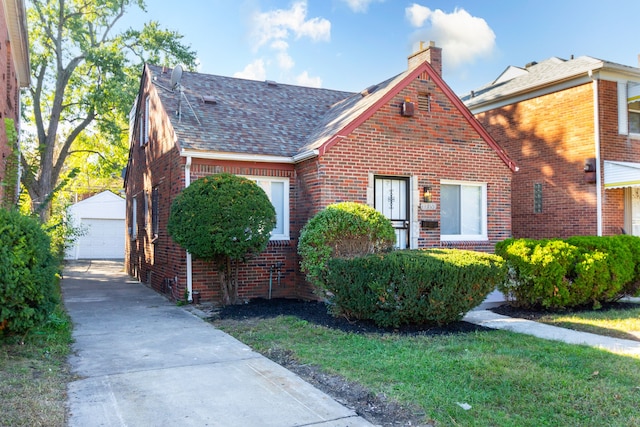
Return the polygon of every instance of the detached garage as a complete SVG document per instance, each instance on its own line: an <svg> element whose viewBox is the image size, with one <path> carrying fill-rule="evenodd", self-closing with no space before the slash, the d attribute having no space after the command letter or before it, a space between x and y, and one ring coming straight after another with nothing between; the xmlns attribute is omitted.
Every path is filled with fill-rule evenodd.
<svg viewBox="0 0 640 427"><path fill-rule="evenodd" d="M66 259L123 259L125 248L125 199L109 191L105 191L73 205L68 209L69 217L73 224L82 230L83 235L79 237L74 246L68 249L66 253Z"/></svg>

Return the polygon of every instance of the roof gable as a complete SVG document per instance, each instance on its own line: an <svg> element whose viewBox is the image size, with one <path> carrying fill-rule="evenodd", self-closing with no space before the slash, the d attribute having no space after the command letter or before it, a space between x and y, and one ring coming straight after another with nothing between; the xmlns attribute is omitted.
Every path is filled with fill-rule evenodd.
<svg viewBox="0 0 640 427"><path fill-rule="evenodd" d="M518 170L516 165L475 118L461 100L431 66L428 62L424 62L418 66L377 85L375 92L364 97L359 93L334 106L331 112L324 117L324 128L316 129L304 149L308 150L313 149L317 150L320 155L324 154L333 145L341 139L345 137L368 119L380 108L388 102L420 75L427 74L441 90L448 99L480 136L498 155L505 164L513 171Z"/></svg>

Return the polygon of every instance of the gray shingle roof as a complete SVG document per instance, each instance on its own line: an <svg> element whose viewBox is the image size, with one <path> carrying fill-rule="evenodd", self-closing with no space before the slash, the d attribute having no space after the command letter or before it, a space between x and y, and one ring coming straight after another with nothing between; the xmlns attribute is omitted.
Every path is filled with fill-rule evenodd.
<svg viewBox="0 0 640 427"><path fill-rule="evenodd" d="M514 67L509 67L494 81L473 91L473 96L469 94L461 98L469 108L493 101L504 98L557 82L580 76L586 76L589 71L608 67L627 72L638 72L637 68L605 61L588 56L581 56L574 59L567 60L553 57L539 63L523 68L521 72L513 72ZM510 79L504 77L507 72L514 77Z"/></svg>
<svg viewBox="0 0 640 427"><path fill-rule="evenodd" d="M181 99L179 93L170 90L171 69L148 65L162 103L171 120L181 149L192 150L292 157L309 144L309 137L312 133L322 135L326 117L334 105L341 105L354 93L265 82L189 72L183 72L181 83L185 97ZM204 98L215 99L215 104L205 103ZM175 113L180 109L182 113L180 117Z"/></svg>

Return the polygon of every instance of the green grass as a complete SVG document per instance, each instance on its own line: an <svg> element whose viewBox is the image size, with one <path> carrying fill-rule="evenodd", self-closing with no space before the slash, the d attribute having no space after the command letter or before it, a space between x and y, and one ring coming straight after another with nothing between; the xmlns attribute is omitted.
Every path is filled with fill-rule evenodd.
<svg viewBox="0 0 640 427"><path fill-rule="evenodd" d="M16 336L0 336L0 405L0 426L42 426L53 427L65 425L66 384L72 380L66 362L71 347L71 323L66 313L59 308L51 315L47 324L24 335Z"/></svg>
<svg viewBox="0 0 640 427"><path fill-rule="evenodd" d="M586 311L567 315L565 314L554 314L546 315L538 320L541 322L572 329L587 332L618 338L628 339L640 341L640 306L637 308L622 310Z"/></svg>
<svg viewBox="0 0 640 427"><path fill-rule="evenodd" d="M293 317L278 317L250 325L227 323L218 326L264 354L271 349L289 349L300 363L316 365L327 371L357 382L375 393L383 393L390 398L407 405L417 405L424 410L427 419L435 420L437 426L623 426L640 425L640 359L616 355L591 348L549 341L505 331L493 331L443 336L358 335L324 328ZM471 410L463 410L457 403L471 404Z"/></svg>

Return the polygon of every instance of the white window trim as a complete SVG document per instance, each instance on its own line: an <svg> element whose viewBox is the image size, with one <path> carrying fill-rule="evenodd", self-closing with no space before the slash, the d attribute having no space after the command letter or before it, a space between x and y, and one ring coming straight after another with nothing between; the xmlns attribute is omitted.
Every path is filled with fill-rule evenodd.
<svg viewBox="0 0 640 427"><path fill-rule="evenodd" d="M132 200L131 225L131 238L136 240L137 236L137 198L133 196Z"/></svg>
<svg viewBox="0 0 640 427"><path fill-rule="evenodd" d="M627 90L627 82L618 82L617 86L618 104L618 133L621 135L628 135L628 113Z"/></svg>
<svg viewBox="0 0 640 427"><path fill-rule="evenodd" d="M283 177L254 176L253 176L246 176L244 177L255 182L259 181L278 182L284 183L284 191L283 198L285 205L283 215L283 233L279 234L271 234L270 240L274 241L283 240L290 240L290 215L289 178Z"/></svg>
<svg viewBox="0 0 640 427"><path fill-rule="evenodd" d="M488 218L487 211L488 213L487 202L487 183L466 181L448 180L441 180L440 185L450 185L473 186L481 188L481 192L482 204L481 208L482 212L482 230L481 234L475 235L462 234L458 235L449 235L441 234L440 239L442 241L488 241Z"/></svg>
<svg viewBox="0 0 640 427"><path fill-rule="evenodd" d="M144 108L143 117L141 114L140 127L140 146L146 146L149 141L149 135L150 119L149 115L150 107L150 100L149 96L146 96L144 102Z"/></svg>

